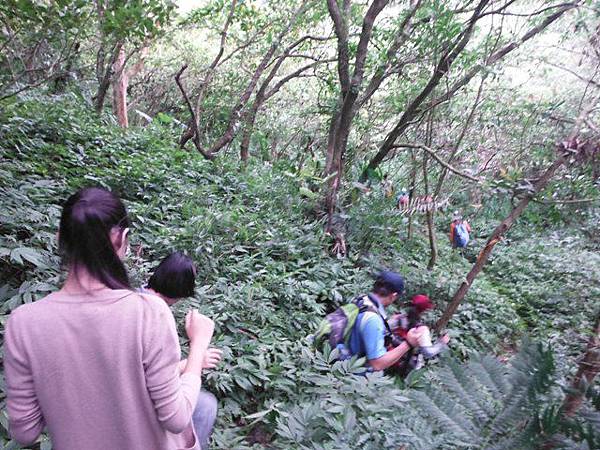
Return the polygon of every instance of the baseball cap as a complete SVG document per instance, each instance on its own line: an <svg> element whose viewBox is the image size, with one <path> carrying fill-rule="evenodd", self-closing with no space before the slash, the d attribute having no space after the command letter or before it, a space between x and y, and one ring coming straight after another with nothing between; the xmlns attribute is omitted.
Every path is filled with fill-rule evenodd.
<svg viewBox="0 0 600 450"><path fill-rule="evenodd" d="M405 285L403 277L399 274L395 272L389 271L383 271L377 276L377 281L385 285L394 292L398 293L400 296L404 291L404 287Z"/></svg>
<svg viewBox="0 0 600 450"><path fill-rule="evenodd" d="M412 298L411 302L414 307L420 312L423 312L434 308L435 306L431 301L427 295L425 295L419 294L421 295L416 295Z"/></svg>

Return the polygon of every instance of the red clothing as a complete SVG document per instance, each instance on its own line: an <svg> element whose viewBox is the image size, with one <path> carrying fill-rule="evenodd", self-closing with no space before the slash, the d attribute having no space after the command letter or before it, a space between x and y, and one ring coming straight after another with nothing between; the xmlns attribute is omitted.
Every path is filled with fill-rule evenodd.
<svg viewBox="0 0 600 450"><path fill-rule="evenodd" d="M450 227L450 233L449 235L451 244L454 244L454 240L455 228L458 223L461 221L455 220L451 222ZM470 233L471 232L471 228L467 221L463 219L462 223L465 225L466 230Z"/></svg>

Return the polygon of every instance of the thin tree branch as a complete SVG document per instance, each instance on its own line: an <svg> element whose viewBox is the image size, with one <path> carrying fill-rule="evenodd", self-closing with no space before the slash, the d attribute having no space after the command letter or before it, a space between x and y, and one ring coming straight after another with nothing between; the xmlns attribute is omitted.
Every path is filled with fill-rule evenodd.
<svg viewBox="0 0 600 450"><path fill-rule="evenodd" d="M390 148L405 148L420 149L426 152L441 165L446 169L462 177L474 182L479 183L481 182L481 180L458 169L449 164L439 157L436 151L427 146L419 144L414 144L405 143L401 144L395 144Z"/></svg>
<svg viewBox="0 0 600 450"><path fill-rule="evenodd" d="M588 203L593 202L600 201L600 198L596 198L574 199L566 199L546 200L542 200L533 198L532 201L542 204L567 204Z"/></svg>

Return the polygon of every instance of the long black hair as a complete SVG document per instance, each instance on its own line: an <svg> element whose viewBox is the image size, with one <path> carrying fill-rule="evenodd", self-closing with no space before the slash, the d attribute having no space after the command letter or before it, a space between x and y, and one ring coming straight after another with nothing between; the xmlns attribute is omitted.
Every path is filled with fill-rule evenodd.
<svg viewBox="0 0 600 450"><path fill-rule="evenodd" d="M63 259L63 263L76 273L83 268L95 279L112 289L131 289L129 279L124 265L115 251L111 239L111 231L116 228L120 229L121 239L124 239L123 230L131 225L124 204L114 193L102 188L85 188L70 196L64 205L60 221L59 238L59 251Z"/></svg>
<svg viewBox="0 0 600 450"><path fill-rule="evenodd" d="M162 260L150 278L147 286L160 294L172 299L178 299L193 296L195 287L196 269L193 260L188 256L180 252L174 252Z"/></svg>

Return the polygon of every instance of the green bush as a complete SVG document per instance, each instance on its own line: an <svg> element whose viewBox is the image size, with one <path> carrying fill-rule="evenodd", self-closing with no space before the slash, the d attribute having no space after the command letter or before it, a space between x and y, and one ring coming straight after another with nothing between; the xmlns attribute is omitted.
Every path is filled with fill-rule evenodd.
<svg viewBox="0 0 600 450"><path fill-rule="evenodd" d="M0 222L0 298L2 302L2 324L10 311L22 303L38 300L61 283L60 262L56 254L56 234L61 202L77 188L92 185L108 186L123 197L133 218L132 251L127 263L136 284L141 284L158 260L174 249L184 250L198 262L200 287L193 298L178 303L174 311L180 325L185 311L192 306L216 320L215 345L225 350L221 368L206 375L206 384L220 399L220 413L212 444L218 448L249 448L270 445L274 448L398 448L399 443L422 442L408 448L461 448L457 434L423 415L405 412L420 409L412 404L426 385L441 386L444 369L434 364L404 382L380 375L356 376L364 361L333 362L335 354L315 352L306 340L324 314L370 287L372 274L384 267L400 271L407 277L407 296L425 292L440 306L428 319L436 319L471 265L440 236L440 260L434 271L427 271L428 247L420 216L416 218L416 236L410 243L403 238L405 222L375 193L347 209L351 255L345 259L331 259L322 223L311 214L316 200L307 195L307 187L320 182L310 174L293 175L284 163L268 166L252 162L244 169L225 158L208 163L197 154L178 150L172 124L152 124L145 128L124 131L102 121L75 98L69 97L8 103L0 114L1 199ZM559 367L566 367L582 346L573 344L575 331L589 328L589 312L598 285L584 289L598 279L598 254L580 252L586 242L564 233L556 241L533 238L498 247L497 255L475 283L451 324L453 354L461 358L482 351L511 354L523 331L554 342ZM0 443L10 449L4 403L2 393ZM595 266L586 274L577 271L587 259ZM185 351L187 343L181 328L181 341ZM444 215L438 213L437 220L444 227ZM491 228L491 218L481 229Z"/></svg>

